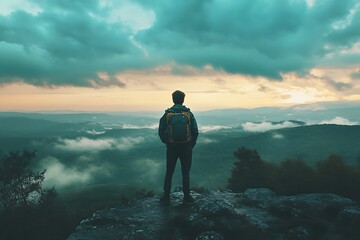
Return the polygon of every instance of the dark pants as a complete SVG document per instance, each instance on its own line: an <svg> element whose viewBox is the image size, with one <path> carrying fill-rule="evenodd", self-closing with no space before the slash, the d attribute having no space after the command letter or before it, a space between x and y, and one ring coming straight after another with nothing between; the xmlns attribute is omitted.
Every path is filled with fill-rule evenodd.
<svg viewBox="0 0 360 240"><path fill-rule="evenodd" d="M190 195L190 170L192 162L192 146L188 144L183 144L179 145L167 145L166 160L167 160L166 167L166 174L164 184L164 194L170 194L173 174L176 166L177 159L179 158L181 163L182 177L183 189L184 195Z"/></svg>

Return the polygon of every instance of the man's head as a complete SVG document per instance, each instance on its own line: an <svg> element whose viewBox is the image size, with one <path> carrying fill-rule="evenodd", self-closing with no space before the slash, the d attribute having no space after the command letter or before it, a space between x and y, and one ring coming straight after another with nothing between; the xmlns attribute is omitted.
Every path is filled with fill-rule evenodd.
<svg viewBox="0 0 360 240"><path fill-rule="evenodd" d="M175 104L183 104L185 96L185 93L179 90L176 90L176 91L172 93L172 97L174 105Z"/></svg>

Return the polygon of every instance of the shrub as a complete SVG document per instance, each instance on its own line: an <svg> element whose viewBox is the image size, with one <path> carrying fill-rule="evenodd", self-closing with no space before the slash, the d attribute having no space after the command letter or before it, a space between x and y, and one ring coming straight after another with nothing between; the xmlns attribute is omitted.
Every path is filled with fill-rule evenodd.
<svg viewBox="0 0 360 240"><path fill-rule="evenodd" d="M360 184L360 168L357 166L350 166L346 164L341 156L335 155L330 155L327 159L317 162L315 170L305 163L305 161L297 159L288 159L284 161L279 165L275 165L262 160L257 151L241 147L234 154L237 159L234 163L234 167L228 182L228 187L235 192L242 192L249 188L259 188L263 187L271 189L279 194L289 195L305 193L322 192L334 193L354 200L360 202L360 193L357 188Z"/></svg>
<svg viewBox="0 0 360 240"><path fill-rule="evenodd" d="M248 188L267 187L271 188L274 180L273 176L276 169L275 169L274 165L271 164L262 160L256 150L251 150L243 147L234 152L234 156L239 160L235 162L234 165L231 176L228 181L228 185L231 190L237 192L242 192Z"/></svg>
<svg viewBox="0 0 360 240"><path fill-rule="evenodd" d="M316 187L314 184L316 175L314 170L310 167L303 161L298 159L288 159L283 161L279 167L276 183L278 183L274 187L275 191L280 192L286 195L290 195L308 192L312 192L316 191Z"/></svg>

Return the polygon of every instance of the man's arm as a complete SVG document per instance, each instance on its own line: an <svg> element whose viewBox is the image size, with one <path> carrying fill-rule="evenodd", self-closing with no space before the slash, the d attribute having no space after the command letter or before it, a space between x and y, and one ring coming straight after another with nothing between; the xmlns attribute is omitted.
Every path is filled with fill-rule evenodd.
<svg viewBox="0 0 360 240"><path fill-rule="evenodd" d="M195 118L193 114L191 112L191 126L192 144L193 148L196 144L196 143L198 136L199 133L197 123Z"/></svg>
<svg viewBox="0 0 360 240"><path fill-rule="evenodd" d="M166 117L166 112L161 118L159 123L159 127L158 132L160 138L163 143L167 144L166 130L167 126Z"/></svg>

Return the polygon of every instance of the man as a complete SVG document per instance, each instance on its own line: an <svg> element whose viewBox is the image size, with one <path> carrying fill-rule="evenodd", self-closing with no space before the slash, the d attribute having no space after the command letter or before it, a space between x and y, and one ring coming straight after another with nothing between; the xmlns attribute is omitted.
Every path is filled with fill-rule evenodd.
<svg viewBox="0 0 360 240"><path fill-rule="evenodd" d="M185 96L185 93L178 90L172 93L172 98L174 105L170 108L166 110L159 123L159 134L161 141L167 146L166 155L166 172L164 184L164 194L161 198L160 201L165 204L170 204L170 194L173 174L174 172L177 160L179 158L181 163L183 190L184 195L183 202L185 204L190 204L194 202L194 200L190 194L190 177L189 175L192 162L192 150L196 143L198 135L198 127L194 116L190 109L183 105Z"/></svg>

